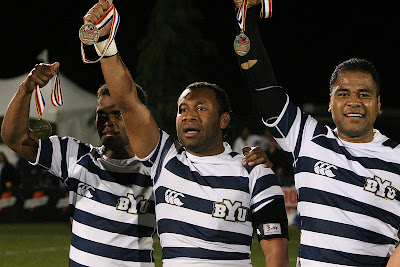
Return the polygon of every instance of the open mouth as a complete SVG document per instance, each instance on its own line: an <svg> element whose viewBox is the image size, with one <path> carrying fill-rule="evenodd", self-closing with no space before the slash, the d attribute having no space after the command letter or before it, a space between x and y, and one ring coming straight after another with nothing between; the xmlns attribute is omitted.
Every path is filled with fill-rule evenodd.
<svg viewBox="0 0 400 267"><path fill-rule="evenodd" d="M349 113L344 115L347 117L352 118L362 118L366 115L358 113L357 113Z"/></svg>
<svg viewBox="0 0 400 267"><path fill-rule="evenodd" d="M118 133L110 131L108 132L103 133L103 137L107 137L105 138L109 137L112 137L116 135Z"/></svg>
<svg viewBox="0 0 400 267"><path fill-rule="evenodd" d="M193 126L184 126L183 129L184 132L186 137L192 137L198 134L200 131L199 129Z"/></svg>

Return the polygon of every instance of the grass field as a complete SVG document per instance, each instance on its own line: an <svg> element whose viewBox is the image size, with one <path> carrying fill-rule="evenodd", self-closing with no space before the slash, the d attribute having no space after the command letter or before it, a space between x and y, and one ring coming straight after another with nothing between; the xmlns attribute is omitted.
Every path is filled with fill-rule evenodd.
<svg viewBox="0 0 400 267"><path fill-rule="evenodd" d="M56 223L48 224L43 223L39 224L0 224L0 267L17 267L21 266L25 267L60 266L68 266L68 257L70 238L70 224L66 223ZM295 266L299 242L299 230L296 228L290 228L289 257L291 266ZM256 239L252 248L252 262L254 267L264 266L264 258L261 249ZM161 247L160 249L158 238L155 238L155 253L156 267L161 266Z"/></svg>

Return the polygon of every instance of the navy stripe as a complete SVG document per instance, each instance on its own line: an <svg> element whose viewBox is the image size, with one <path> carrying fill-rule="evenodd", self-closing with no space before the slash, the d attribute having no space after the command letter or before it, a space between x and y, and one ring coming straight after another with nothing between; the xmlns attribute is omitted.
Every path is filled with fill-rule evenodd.
<svg viewBox="0 0 400 267"><path fill-rule="evenodd" d="M141 162L147 167L152 167L154 163L155 162L161 146L162 139L163 133L161 129L159 131L159 141L155 150L153 154L149 160Z"/></svg>
<svg viewBox="0 0 400 267"><path fill-rule="evenodd" d="M303 134L305 128L305 124L307 119L307 115L305 113L301 112L301 118L299 133L297 134L297 138L296 145L294 149L294 154L293 156L295 160L298 158L300 151L302 142Z"/></svg>
<svg viewBox="0 0 400 267"><path fill-rule="evenodd" d="M121 234L134 237L151 237L154 231L154 228L140 225L135 225L128 223L119 222L94 215L76 208L74 212L74 220L85 225L98 229L113 233ZM131 216L139 216L133 214Z"/></svg>
<svg viewBox="0 0 400 267"><path fill-rule="evenodd" d="M386 140L386 141L382 143L382 145L387 146L388 146L394 149L395 148L399 145L399 143L391 139L390 139Z"/></svg>
<svg viewBox="0 0 400 267"><path fill-rule="evenodd" d="M98 189L92 190L94 189L87 189L93 197L91 199L97 202L110 206L114 207L118 204L118 200L120 196L101 190L97 188ZM78 194L78 188L80 184L84 185L88 185L87 184L75 178L69 178L69 189L74 192ZM147 213L155 213L155 205L154 201L150 200L147 200L149 204L148 208Z"/></svg>
<svg viewBox="0 0 400 267"><path fill-rule="evenodd" d="M324 136L320 136L313 139L313 142L321 146L334 152L346 156L347 160L356 161L360 163L364 167L367 169L378 169L383 170L394 173L400 176L400 164L392 162L385 161L378 158L360 157L354 157L347 151L345 147L342 147L338 144L336 139L328 138Z"/></svg>
<svg viewBox="0 0 400 267"><path fill-rule="evenodd" d="M71 259L69 259L69 267L86 267L86 265L83 265L76 262Z"/></svg>
<svg viewBox="0 0 400 267"><path fill-rule="evenodd" d="M372 267L382 266L386 266L388 259L387 257L379 257L366 255L362 255L349 253L327 249L313 247L301 244L299 252L299 257L306 259L329 263L333 264L337 264L353 266Z"/></svg>
<svg viewBox="0 0 400 267"><path fill-rule="evenodd" d="M360 228L356 226L334 222L302 216L302 230L306 230L310 231L348 238L375 244L395 244L396 240L366 229Z"/></svg>
<svg viewBox="0 0 400 267"><path fill-rule="evenodd" d="M313 135L313 137L320 135L325 135L325 137L328 133L328 128L324 125L318 122L315 128Z"/></svg>
<svg viewBox="0 0 400 267"><path fill-rule="evenodd" d="M332 179L364 188L366 181L366 177L358 175L352 171L342 168L335 166L335 168L332 167L328 169L333 173L334 177L329 178ZM299 158L298 162L295 168L295 172L296 174L304 172L313 173L317 172L314 169L316 164L319 160L303 156L304 157ZM400 202L400 194L396 194L395 199Z"/></svg>
<svg viewBox="0 0 400 267"><path fill-rule="evenodd" d="M154 262L154 261L151 255L153 251L149 250L141 250L122 248L87 240L76 235L72 233L71 244L72 246L81 251L92 254L109 258L123 261L144 262Z"/></svg>
<svg viewBox="0 0 400 267"><path fill-rule="evenodd" d="M319 190L308 188L303 187L298 190L299 201L310 202L325 205L337 208L343 210L349 211L364 215L381 220L383 222L390 225L396 229L398 229L400 222L400 217L394 214L384 210L378 208L363 202L360 202L350 198Z"/></svg>
<svg viewBox="0 0 400 267"><path fill-rule="evenodd" d="M329 179L332 179L350 184L361 187L364 187L366 180L365 182L366 177L360 176L349 170L335 166L337 169L331 167L329 170L333 173L334 177L329 177ZM306 172L315 174L315 172L314 167L316 163L320 161L315 159L303 156L299 158L295 168L295 174ZM324 177L325 180L328 177Z"/></svg>
<svg viewBox="0 0 400 267"><path fill-rule="evenodd" d="M284 196L282 195L276 195L269 197L262 200L263 201L258 202L255 204L251 206L252 211L253 210L255 209L262 204L271 200L280 199L284 199Z"/></svg>
<svg viewBox="0 0 400 267"><path fill-rule="evenodd" d="M53 151L52 142L49 140L51 139L45 139L41 140L41 149L38 163L42 166L48 169L52 168L51 167Z"/></svg>
<svg viewBox="0 0 400 267"><path fill-rule="evenodd" d="M180 196L178 196L179 200L184 204L181 207L200 212L208 214L212 214L214 209L214 202L209 200L204 199L185 194L184 197ZM161 186L156 189L155 193L157 204L157 205L163 203L167 203L165 199L166 194L164 193L169 189L162 186Z"/></svg>
<svg viewBox="0 0 400 267"><path fill-rule="evenodd" d="M201 259L218 260L238 260L249 259L250 257L249 253L230 252L226 252L214 251L206 249L200 248L196 248L174 247L163 247L163 259L168 259L180 257L185 257Z"/></svg>
<svg viewBox="0 0 400 267"><path fill-rule="evenodd" d="M138 173L120 173L107 171L102 169L94 163L90 155L85 155L79 160L77 164L81 165L89 172L97 175L103 180L120 184L125 186L134 184L143 187L152 187L152 181L150 176Z"/></svg>
<svg viewBox="0 0 400 267"><path fill-rule="evenodd" d="M61 176L64 180L68 178L69 174L68 176L67 160L66 157L67 153L68 143L69 140L68 137L58 137L60 144L61 162Z"/></svg>
<svg viewBox="0 0 400 267"><path fill-rule="evenodd" d="M84 155L90 152L90 146L88 144L81 142L79 142L78 152L77 159L81 158Z"/></svg>
<svg viewBox="0 0 400 267"><path fill-rule="evenodd" d="M160 175L162 168L163 163L166 155L167 155L167 153L174 144L174 140L173 138L169 136L164 145L162 149L161 154L159 160L154 178L154 184L156 183ZM160 139L159 146L157 150L159 150L159 149L161 142L161 135L164 133L160 132ZM159 153L153 155L153 157L156 157L158 154Z"/></svg>
<svg viewBox="0 0 400 267"><path fill-rule="evenodd" d="M261 177L256 180L256 183L253 189L252 198L264 190L273 186L280 186L280 184L278 178L275 174L269 174Z"/></svg>
<svg viewBox="0 0 400 267"><path fill-rule="evenodd" d="M247 235L238 233L231 232L220 230L216 230L203 227L179 221L168 219L160 219L158 222L158 231L159 235L166 233L173 233L196 238L209 242L219 242L227 244L242 245L250 246L252 243L252 236Z"/></svg>
<svg viewBox="0 0 400 267"><path fill-rule="evenodd" d="M270 129L271 134L275 137L280 138L284 137L286 138L296 118L297 114L297 106L295 106L289 99L289 102L286 110L284 115L275 127L271 128ZM279 128L280 132L277 130Z"/></svg>
<svg viewBox="0 0 400 267"><path fill-rule="evenodd" d="M203 186L209 186L213 188L219 188L239 190L244 192L249 193L249 180L247 177L235 176L203 176L199 174L199 173L195 171L191 171L190 168L181 162L175 157L172 157L168 162L165 167L169 171L174 174L184 179L195 182Z"/></svg>

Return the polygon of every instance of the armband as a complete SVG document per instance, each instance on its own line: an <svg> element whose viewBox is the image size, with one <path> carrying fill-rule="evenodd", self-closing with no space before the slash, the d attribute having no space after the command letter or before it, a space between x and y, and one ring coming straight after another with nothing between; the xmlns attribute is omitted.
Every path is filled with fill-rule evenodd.
<svg viewBox="0 0 400 267"><path fill-rule="evenodd" d="M108 57L113 56L118 53L118 51L115 40L112 40L105 54L104 53L104 57ZM97 52L98 56L101 56L103 53L104 49L105 49L108 42L108 39L101 41L94 44L96 52Z"/></svg>

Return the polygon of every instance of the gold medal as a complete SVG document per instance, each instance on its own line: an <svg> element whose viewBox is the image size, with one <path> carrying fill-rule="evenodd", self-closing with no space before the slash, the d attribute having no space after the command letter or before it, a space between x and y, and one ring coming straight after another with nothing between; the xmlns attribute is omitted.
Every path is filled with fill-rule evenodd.
<svg viewBox="0 0 400 267"><path fill-rule="evenodd" d="M250 42L249 38L245 35L243 31L235 38L234 43L234 49L236 53L240 56L244 56L245 55L249 52L250 48Z"/></svg>
<svg viewBox="0 0 400 267"><path fill-rule="evenodd" d="M46 139L50 136L52 132L52 128L50 124L46 121L42 119L38 120L40 121L35 122L32 128L33 133L37 138L42 139Z"/></svg>
<svg viewBox="0 0 400 267"><path fill-rule="evenodd" d="M92 45L96 43L98 41L99 37L99 31L97 27L93 24L92 23L88 23L81 26L81 28L79 30L79 37L82 43L86 44L87 45Z"/></svg>

